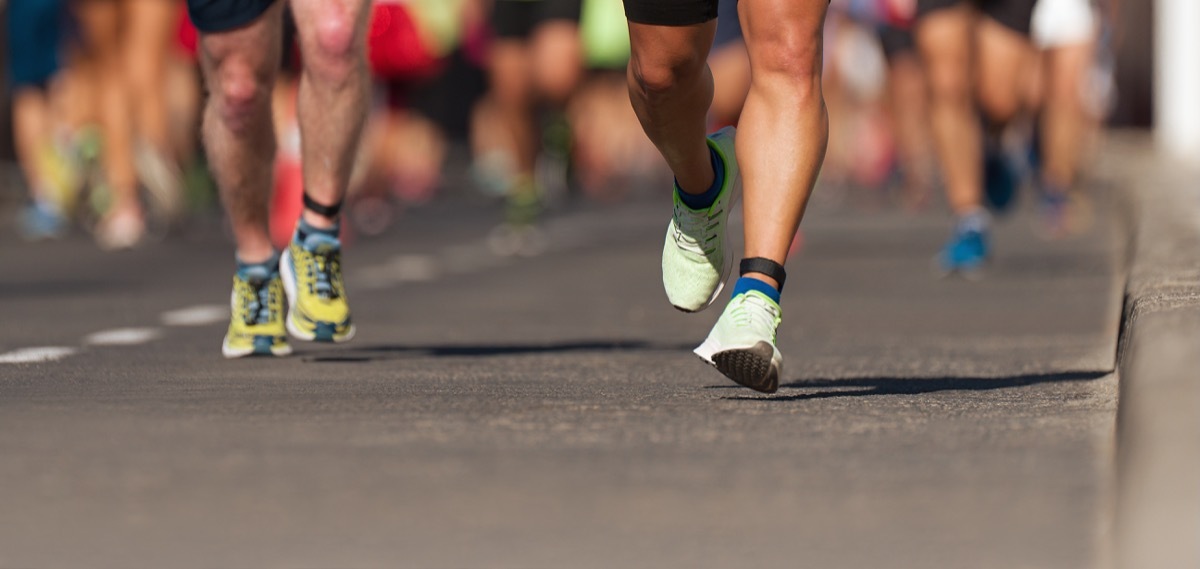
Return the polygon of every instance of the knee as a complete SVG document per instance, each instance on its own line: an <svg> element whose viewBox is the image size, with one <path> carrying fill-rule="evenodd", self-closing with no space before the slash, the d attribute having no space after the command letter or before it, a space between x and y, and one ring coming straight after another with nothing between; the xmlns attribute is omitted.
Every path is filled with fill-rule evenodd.
<svg viewBox="0 0 1200 569"><path fill-rule="evenodd" d="M986 117L993 123L1002 124L1014 118L1021 111L1021 104L1019 93L1008 85L994 85L990 86L981 86L978 95L980 106Z"/></svg>
<svg viewBox="0 0 1200 569"><path fill-rule="evenodd" d="M803 106L808 101L821 98L822 52L820 31L809 33L793 28L781 26L754 34L752 43L748 43L750 53L752 82L756 89L763 89L795 100L795 104Z"/></svg>
<svg viewBox="0 0 1200 569"><path fill-rule="evenodd" d="M671 55L657 54L646 56L633 55L629 67L629 80L631 89L646 99L651 100L669 96L682 88L688 88L696 82L705 69L706 62L699 54L694 52Z"/></svg>
<svg viewBox="0 0 1200 569"><path fill-rule="evenodd" d="M217 116L234 133L244 132L252 128L254 124L268 118L270 87L267 83L266 75L258 73L248 61L234 56L219 64L217 82L211 92L216 104Z"/></svg>
<svg viewBox="0 0 1200 569"><path fill-rule="evenodd" d="M930 98L940 103L970 103L970 81L965 66L943 64L939 66L936 62L928 66L927 78Z"/></svg>
<svg viewBox="0 0 1200 569"><path fill-rule="evenodd" d="M318 19L303 54L305 69L313 78L337 87L343 86L355 80L360 75L365 78L366 58L366 46L361 27L356 24L356 19L353 14L337 10L338 6L332 5L329 12Z"/></svg>

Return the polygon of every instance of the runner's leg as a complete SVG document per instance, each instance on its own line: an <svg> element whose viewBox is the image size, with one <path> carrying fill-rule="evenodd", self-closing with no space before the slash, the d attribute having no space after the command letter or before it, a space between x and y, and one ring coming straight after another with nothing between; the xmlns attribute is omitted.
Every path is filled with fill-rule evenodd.
<svg viewBox="0 0 1200 569"><path fill-rule="evenodd" d="M828 121L821 91L822 33L827 3L820 0L740 0L739 12L751 63L752 82L740 123L737 152L745 189L745 258L765 258L782 265L785 261L823 160L828 136ZM781 283L763 273L748 273L778 289Z"/></svg>
<svg viewBox="0 0 1200 569"><path fill-rule="evenodd" d="M275 254L268 233L268 205L272 188L272 174L276 143L272 122L270 102L281 51L281 21L284 3L276 2L258 19L246 26L229 31L201 34L201 60L209 96L204 112L203 133L208 159L231 223L239 260L249 263L264 262Z"/></svg>
<svg viewBox="0 0 1200 569"><path fill-rule="evenodd" d="M369 103L369 75L366 56L366 28L370 4L365 0L292 0L291 5L296 21L304 68L301 78L298 102L298 110L301 132L305 190L307 195L321 205L332 206L342 202L347 189ZM337 224L336 217L325 216L306 208L302 218L316 228L331 228Z"/></svg>
<svg viewBox="0 0 1200 569"><path fill-rule="evenodd" d="M713 98L713 79L706 61L716 28L715 19L699 24L672 26L630 22L631 58L627 75L632 103L647 135L663 155L681 190L691 194L703 194L713 185L715 174L712 166L709 148L705 140L707 112Z"/></svg>

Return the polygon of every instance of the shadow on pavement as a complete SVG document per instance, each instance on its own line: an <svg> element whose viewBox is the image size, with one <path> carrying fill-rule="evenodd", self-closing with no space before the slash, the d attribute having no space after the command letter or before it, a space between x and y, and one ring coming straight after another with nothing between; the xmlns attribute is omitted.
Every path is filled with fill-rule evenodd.
<svg viewBox="0 0 1200 569"><path fill-rule="evenodd" d="M406 357L481 357L532 354L546 354L574 352L647 351L679 351L692 349L692 344L669 344L623 340L580 340L582 341L517 344L415 345L378 345L311 355L303 358L306 363L350 363L388 360Z"/></svg>
<svg viewBox="0 0 1200 569"><path fill-rule="evenodd" d="M944 391L981 391L1020 387L1048 383L1096 380L1112 374L1112 370L1099 371L1075 371L995 377L872 377L837 379L823 378L803 379L781 385L780 389L818 389L819 391L794 394L763 396L743 395L722 397L727 400L768 401L786 402L846 397L923 394ZM708 386L708 389L745 389L734 385Z"/></svg>

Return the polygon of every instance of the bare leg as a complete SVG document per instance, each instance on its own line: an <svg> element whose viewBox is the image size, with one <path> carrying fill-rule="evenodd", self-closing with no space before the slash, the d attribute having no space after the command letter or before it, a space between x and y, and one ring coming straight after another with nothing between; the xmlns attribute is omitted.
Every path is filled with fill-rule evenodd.
<svg viewBox="0 0 1200 569"><path fill-rule="evenodd" d="M533 81L539 97L555 105L564 105L577 88L582 78L583 66L583 50L578 25L574 22L563 20L552 20L542 24L535 30L531 39L531 53L533 64Z"/></svg>
<svg viewBox="0 0 1200 569"><path fill-rule="evenodd" d="M303 171L306 193L321 205L339 204L345 196L356 157L369 99L369 76L367 67L365 31L370 4L365 0L293 0L291 6L296 19L304 66L300 84L298 111L301 131ZM306 209L302 218L314 227L327 228L336 225L336 220Z"/></svg>
<svg viewBox="0 0 1200 569"><path fill-rule="evenodd" d="M713 98L713 78L705 60L714 38L716 22L711 21L703 24L675 27L629 23L632 52L628 72L628 81L633 107L647 135L662 154L683 191L695 194L704 193L713 183L715 177L706 140L706 115Z"/></svg>
<svg viewBox="0 0 1200 569"><path fill-rule="evenodd" d="M267 261L274 253L268 232L268 204L272 189L272 167L276 145L270 108L271 92L281 51L281 27L282 3L276 3L260 18L248 26L227 32L203 35L201 39L202 66L209 94L202 128L209 161L232 225L239 260L249 263Z"/></svg>
<svg viewBox="0 0 1200 569"><path fill-rule="evenodd" d="M1044 168L1043 176L1048 188L1056 188L1062 191L1070 190L1076 181L1081 153L1081 145L1089 125L1089 120L1084 110L1080 95L1082 82L1091 59L1093 49L1089 43L1055 48L1045 52L1046 64L1045 86L1046 92L1041 120L1043 142Z"/></svg>
<svg viewBox="0 0 1200 569"><path fill-rule="evenodd" d="M974 106L971 87L972 35L978 16L971 7L963 5L937 11L919 21L915 30L916 41L926 67L930 89L930 120L934 142L951 208L958 216L980 209L982 202L982 167L981 163L982 141Z"/></svg>
<svg viewBox="0 0 1200 569"><path fill-rule="evenodd" d="M735 41L716 50L710 58L710 65L714 78L714 98L712 106L712 113L715 120L727 124L737 123L744 107L751 83L751 71L746 46L742 41Z"/></svg>
<svg viewBox="0 0 1200 569"><path fill-rule="evenodd" d="M738 7L751 63L752 82L740 123L737 151L745 188L745 257L765 257L783 265L802 217L824 156L828 137L828 121L821 90L823 23L827 4L820 0L742 0ZM766 275L750 274L778 288L778 283Z"/></svg>
<svg viewBox="0 0 1200 569"><path fill-rule="evenodd" d="M15 150L20 168L30 187L31 197L39 201L48 199L52 196L43 195L47 190L48 181L43 174L38 162L39 156L49 142L50 130L46 94L44 90L36 88L21 88L13 95L13 134Z"/></svg>
<svg viewBox="0 0 1200 569"><path fill-rule="evenodd" d="M127 25L123 33L125 39L123 58L130 91L139 94L135 104L131 106L139 138L161 152L165 152L169 147L169 133L165 95L166 89L167 60L177 5L169 0L124 0L123 12Z"/></svg>
<svg viewBox="0 0 1200 569"><path fill-rule="evenodd" d="M532 178L535 166L537 147L537 136L534 126L533 110L534 98L532 82L533 73L529 47L524 40L503 38L498 40L492 48L490 64L490 77L491 85L489 100L494 117L500 124L508 138L505 150L509 152L515 176Z"/></svg>
<svg viewBox="0 0 1200 569"><path fill-rule="evenodd" d="M119 7L114 0L83 0L74 4L84 32L86 47L85 51L92 60L87 67L94 72L89 82L99 95L98 113L103 131L104 148L103 163L106 180L112 187L115 202L109 216L120 215L141 216L141 208L137 193L137 181L132 152L132 127L129 114L128 95L124 81L120 48Z"/></svg>
<svg viewBox="0 0 1200 569"><path fill-rule="evenodd" d="M918 205L925 201L933 182L932 167L932 152L929 134L926 88L924 72L915 53L903 53L895 55L889 66L888 80L889 110L904 176L905 190L911 205Z"/></svg>
<svg viewBox="0 0 1200 569"><path fill-rule="evenodd" d="M1024 73L1028 70L1033 62L1034 51L1026 37L984 16L980 20L975 32L977 47L975 70L978 69L977 95L987 119L993 125L1003 125L1010 121L1022 110L1023 100Z"/></svg>

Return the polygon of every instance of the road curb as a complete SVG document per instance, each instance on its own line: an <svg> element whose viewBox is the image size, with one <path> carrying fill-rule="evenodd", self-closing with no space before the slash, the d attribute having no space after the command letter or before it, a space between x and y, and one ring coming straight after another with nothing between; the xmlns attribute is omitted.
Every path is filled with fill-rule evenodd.
<svg viewBox="0 0 1200 569"><path fill-rule="evenodd" d="M1120 387L1117 427L1116 567L1124 568L1200 568L1200 423L1200 261L1200 195L1194 182L1200 172L1157 156L1148 135L1116 133L1107 144L1104 154L1111 179L1117 184L1118 205L1128 229L1127 278L1117 359Z"/></svg>

